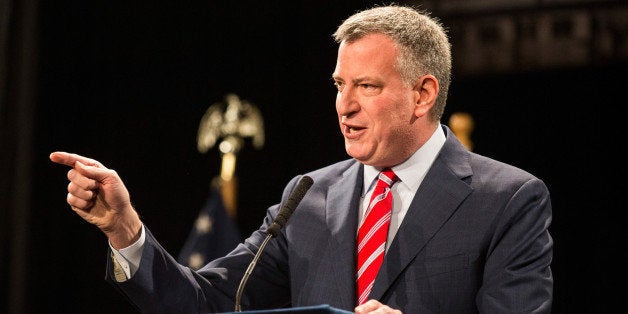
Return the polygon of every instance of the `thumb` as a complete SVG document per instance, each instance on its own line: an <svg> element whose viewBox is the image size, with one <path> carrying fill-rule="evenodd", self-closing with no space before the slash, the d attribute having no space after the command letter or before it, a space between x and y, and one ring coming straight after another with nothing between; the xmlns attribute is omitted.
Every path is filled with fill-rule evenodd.
<svg viewBox="0 0 628 314"><path fill-rule="evenodd" d="M82 162L77 160L75 163L74 169L81 174L86 177L94 180L101 183L107 179L111 175L111 170L103 167L92 166L83 164Z"/></svg>

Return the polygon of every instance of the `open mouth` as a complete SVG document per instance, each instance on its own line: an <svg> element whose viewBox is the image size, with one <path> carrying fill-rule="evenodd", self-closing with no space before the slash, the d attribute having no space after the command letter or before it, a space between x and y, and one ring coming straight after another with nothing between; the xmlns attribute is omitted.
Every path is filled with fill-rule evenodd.
<svg viewBox="0 0 628 314"><path fill-rule="evenodd" d="M348 127L348 132L349 134L353 134L363 129L364 128L352 127Z"/></svg>
<svg viewBox="0 0 628 314"><path fill-rule="evenodd" d="M367 128L353 125L350 125L346 123L347 117L342 115L341 122L344 127L343 131L344 131L345 136L349 137L352 136L356 136L362 131Z"/></svg>
<svg viewBox="0 0 628 314"><path fill-rule="evenodd" d="M351 126L345 125L345 135L348 136L355 136L365 129L366 128L361 127Z"/></svg>

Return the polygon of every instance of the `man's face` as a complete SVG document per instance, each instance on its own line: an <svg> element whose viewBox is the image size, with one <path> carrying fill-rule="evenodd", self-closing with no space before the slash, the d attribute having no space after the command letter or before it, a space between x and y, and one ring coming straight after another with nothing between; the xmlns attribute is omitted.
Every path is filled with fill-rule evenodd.
<svg viewBox="0 0 628 314"><path fill-rule="evenodd" d="M393 166L406 160L420 146L417 133L415 110L418 93L414 91L412 86L406 86L396 68L396 60L399 52L391 39L381 34L371 34L351 43L342 42L339 48L337 62L333 78L338 89L336 104L340 128L345 140L345 149L350 156L365 164L380 167Z"/></svg>

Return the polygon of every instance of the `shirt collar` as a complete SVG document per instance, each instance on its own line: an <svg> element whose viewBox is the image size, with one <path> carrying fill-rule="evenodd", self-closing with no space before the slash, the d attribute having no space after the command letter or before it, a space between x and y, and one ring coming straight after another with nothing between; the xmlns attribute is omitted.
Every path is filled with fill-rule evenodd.
<svg viewBox="0 0 628 314"><path fill-rule="evenodd" d="M445 142L446 138L443 128L438 126L428 141L417 150L412 156L402 163L391 168L400 180L400 184L404 184L412 191L416 191L438 154ZM366 194L369 190L373 188L378 175L383 168L364 165L364 182L362 195Z"/></svg>

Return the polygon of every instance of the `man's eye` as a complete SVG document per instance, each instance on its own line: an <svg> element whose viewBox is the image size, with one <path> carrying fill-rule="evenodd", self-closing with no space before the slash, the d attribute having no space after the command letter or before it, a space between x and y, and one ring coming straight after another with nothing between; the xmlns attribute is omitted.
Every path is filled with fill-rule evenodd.
<svg viewBox="0 0 628 314"><path fill-rule="evenodd" d="M339 91L341 91L344 87L344 83L336 81L335 80L334 84Z"/></svg>
<svg viewBox="0 0 628 314"><path fill-rule="evenodd" d="M382 86L375 84L360 84L359 87L363 94L363 95L372 96L380 94L382 90Z"/></svg>

